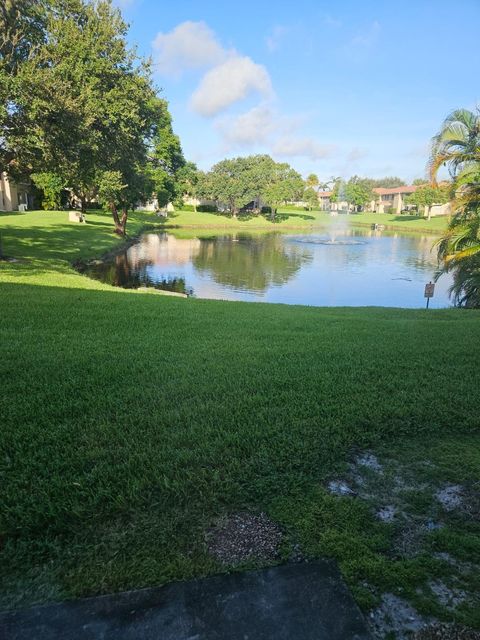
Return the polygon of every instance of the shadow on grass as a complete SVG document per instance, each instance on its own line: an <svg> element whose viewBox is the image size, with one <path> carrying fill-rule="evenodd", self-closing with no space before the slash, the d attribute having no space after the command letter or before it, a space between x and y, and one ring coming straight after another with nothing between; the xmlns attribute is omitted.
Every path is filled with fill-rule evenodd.
<svg viewBox="0 0 480 640"><path fill-rule="evenodd" d="M1 217L14 216L12 215L18 216L22 216L26 215L27 212L9 211L0 211L0 219Z"/></svg>
<svg viewBox="0 0 480 640"><path fill-rule="evenodd" d="M112 238L115 239L113 226L106 223L98 222L85 225L74 225L62 224L49 227L21 227L7 226L2 230L3 252L7 255L20 259L32 260L37 259L44 260L51 259L70 260L80 257L93 256L112 248ZM106 232L99 235L97 227L103 227ZM118 237L118 243L122 242L122 238Z"/></svg>
<svg viewBox="0 0 480 640"><path fill-rule="evenodd" d="M279 223L284 222L292 218L298 218L304 220L315 220L315 216L306 214L294 213L286 212L288 213L278 213L272 218L265 218L273 223Z"/></svg>
<svg viewBox="0 0 480 640"><path fill-rule="evenodd" d="M425 217L416 215L396 215L393 219L396 221L403 221L408 222L412 221L424 222L428 220Z"/></svg>

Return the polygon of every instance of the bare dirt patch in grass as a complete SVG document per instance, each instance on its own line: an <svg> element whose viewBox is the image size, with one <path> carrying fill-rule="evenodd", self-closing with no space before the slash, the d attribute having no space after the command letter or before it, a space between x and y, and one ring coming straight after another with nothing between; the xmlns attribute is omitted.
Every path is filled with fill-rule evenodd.
<svg viewBox="0 0 480 640"><path fill-rule="evenodd" d="M440 580L428 582L431 590L435 595L439 603L446 608L450 610L454 610L461 604L467 600L468 594L463 590L449 586Z"/></svg>
<svg viewBox="0 0 480 640"><path fill-rule="evenodd" d="M453 511L463 506L463 486L456 484L447 484L435 493L435 497L446 511Z"/></svg>
<svg viewBox="0 0 480 640"><path fill-rule="evenodd" d="M421 616L409 603L390 592L382 595L381 604L377 608L371 611L368 619L370 628L374 637L379 639L384 639L389 636L393 637L397 640L403 640L411 637L412 633L416 632L422 629L431 622L431 619Z"/></svg>
<svg viewBox="0 0 480 640"><path fill-rule="evenodd" d="M380 600L380 605L371 610L369 619L374 637L410 638L427 624L431 626L440 619L461 620L466 610L474 611L478 596L474 574L479 566L459 549L460 560L455 557L455 550L448 554L459 531L473 532L480 517L480 493L478 483L457 482L431 460L418 458L411 461L406 457L402 460L386 458L368 451L359 453L352 458L345 473L326 483L326 490L340 500L360 500L370 508L372 523L375 519L387 527L389 542L382 553L384 557L404 568L413 566L411 562L418 562L419 568L431 563L430 571L424 571L422 582L417 584L415 597L413 590L404 599L390 592L391 587L373 589L372 594ZM446 633L450 627L438 626L431 633ZM465 633L458 627L451 627L453 633ZM424 616L417 610L423 611L431 613L430 617Z"/></svg>

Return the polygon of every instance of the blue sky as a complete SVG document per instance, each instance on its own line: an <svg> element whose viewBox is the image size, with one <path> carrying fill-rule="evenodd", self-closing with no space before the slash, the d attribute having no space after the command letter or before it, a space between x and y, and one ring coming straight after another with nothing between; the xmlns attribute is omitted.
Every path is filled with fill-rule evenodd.
<svg viewBox="0 0 480 640"><path fill-rule="evenodd" d="M480 0L379 2L365 0L329 2L306 0L272 2L247 0L240 3L182 0L167 3L154 0L116 0L131 28L129 38L143 54L153 56L156 82L170 104L176 133L180 135L186 156L205 169L223 157L268 152L276 159L289 162L302 173L316 172L322 180L334 175L400 176L409 181L424 174L429 141L448 112L457 107L474 108L480 101L478 28L480 24Z"/></svg>

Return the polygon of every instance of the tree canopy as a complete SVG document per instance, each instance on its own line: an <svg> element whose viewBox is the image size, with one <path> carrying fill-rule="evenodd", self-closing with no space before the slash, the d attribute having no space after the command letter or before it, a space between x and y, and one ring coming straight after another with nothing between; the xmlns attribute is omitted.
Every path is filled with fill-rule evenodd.
<svg viewBox="0 0 480 640"><path fill-rule="evenodd" d="M255 200L261 201L274 209L284 203L301 199L304 189L304 183L299 173L286 163L277 163L269 155L255 155L222 160L214 165L210 171L205 174L198 174L197 195L214 200L226 206L233 216L237 215L240 209Z"/></svg>
<svg viewBox="0 0 480 640"><path fill-rule="evenodd" d="M371 185L371 181L366 178L362 178L358 176L353 176L346 183L338 178L335 182L331 198L332 202L340 202L345 201L350 205L357 209L361 209L375 198Z"/></svg>
<svg viewBox="0 0 480 640"><path fill-rule="evenodd" d="M129 207L157 191L160 199L172 199L175 194L176 173L185 163L179 139L173 132L167 102L158 97L151 78L150 63L139 57L127 42L127 26L118 10L107 0L40 0L34 3L22 0L8 0L0 11L0 128L0 168L13 176L34 174L56 176L56 184L64 183L85 209L87 201L97 197L111 207L117 232L124 235Z"/></svg>
<svg viewBox="0 0 480 640"><path fill-rule="evenodd" d="M403 186L407 183L397 176L387 176L387 177L375 179L366 179L370 184L370 188L393 188Z"/></svg>
<svg viewBox="0 0 480 640"><path fill-rule="evenodd" d="M362 208L367 204L372 201L375 197L369 180L353 176L345 185L345 200L356 208Z"/></svg>
<svg viewBox="0 0 480 640"><path fill-rule="evenodd" d="M405 204L415 204L418 208L423 207L428 214L430 207L435 204L443 204L449 201L450 195L451 185L447 185L433 186L429 184L418 185L417 190L405 198Z"/></svg>

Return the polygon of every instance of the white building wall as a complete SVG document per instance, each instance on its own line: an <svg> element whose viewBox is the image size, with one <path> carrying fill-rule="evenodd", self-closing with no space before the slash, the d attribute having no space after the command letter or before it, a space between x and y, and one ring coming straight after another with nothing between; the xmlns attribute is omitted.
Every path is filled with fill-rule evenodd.
<svg viewBox="0 0 480 640"><path fill-rule="evenodd" d="M18 209L17 191L16 186L8 177L4 172L0 176L0 184L1 200L0 204L3 211L13 211Z"/></svg>

